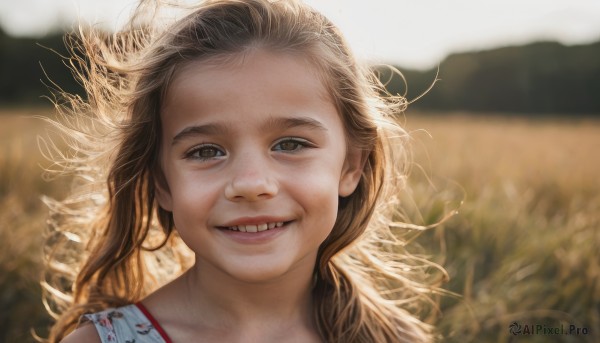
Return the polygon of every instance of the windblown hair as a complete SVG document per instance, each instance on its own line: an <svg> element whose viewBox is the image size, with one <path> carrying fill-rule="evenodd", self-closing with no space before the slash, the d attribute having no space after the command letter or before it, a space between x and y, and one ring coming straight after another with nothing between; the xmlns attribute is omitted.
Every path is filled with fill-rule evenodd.
<svg viewBox="0 0 600 343"><path fill-rule="evenodd" d="M431 327L418 319L429 306L428 300L435 288L426 272L434 265L405 251L403 236L406 226L394 221L400 219L397 195L404 188L408 170L407 134L396 121L407 106L405 98L388 94L372 70L357 63L338 29L325 17L302 3L292 0L209 0L187 10L189 14L170 23L162 16L157 2L142 2L125 29L111 36L92 30L81 30L79 37L71 39L73 69L87 91L87 100L63 93L56 103L63 122L53 122L68 138L73 154L54 154L57 165L75 174L76 181L70 197L62 201L47 200L51 210L46 249L46 273L42 282L47 310L57 318L48 340L58 341L74 328L82 314L135 302L189 268L193 262L192 254L178 237L171 213L159 207L155 198L155 184L162 176L158 160L161 135L160 109L173 76L186 62L230 56L254 48L297 52L312 61L333 101L344 124L348 144L362 149L367 157L359 185L354 193L340 200L337 220L331 233L319 249L315 268L316 282L313 290L315 323L324 342L427 342L433 339Z"/></svg>

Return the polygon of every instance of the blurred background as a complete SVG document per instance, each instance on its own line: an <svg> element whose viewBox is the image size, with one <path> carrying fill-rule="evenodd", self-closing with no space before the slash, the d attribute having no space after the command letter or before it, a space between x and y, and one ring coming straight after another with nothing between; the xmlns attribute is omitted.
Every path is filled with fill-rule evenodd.
<svg viewBox="0 0 600 343"><path fill-rule="evenodd" d="M440 312L433 315L446 342L600 342L600 312L600 74L600 2L593 0L516 1L436 0L374 0L367 2L332 0L306 0L339 25L358 56L378 68L391 94L405 94L413 102L402 119L412 138L414 164L405 204L410 220L418 224L433 224L455 209L459 213L416 239L430 258L444 266L451 278L442 287L459 295L440 297ZM44 195L60 199L68 192L70 181L68 176L48 181L43 178L43 168L51 165L40 153L37 136L52 135L48 125L33 116L54 116L49 87L84 95L60 55L67 56L62 36L77 27L77 22L88 22L110 31L120 27L136 5L136 1L44 0L0 1L0 245L0 342L32 342L34 333L43 337L51 320L42 307L40 283L42 248L47 210L40 199ZM390 73L382 64L393 65L402 72L408 83ZM549 334L544 328L560 328L559 334Z"/></svg>

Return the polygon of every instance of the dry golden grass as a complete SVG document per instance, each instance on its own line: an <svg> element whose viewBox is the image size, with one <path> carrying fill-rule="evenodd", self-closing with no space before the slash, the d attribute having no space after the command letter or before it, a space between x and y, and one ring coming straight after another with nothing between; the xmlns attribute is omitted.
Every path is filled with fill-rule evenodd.
<svg viewBox="0 0 600 343"><path fill-rule="evenodd" d="M459 207L459 214L435 229L425 232L417 240L433 254L432 259L444 264L451 277L446 288L463 296L442 298L439 327L448 342L600 342L597 330L600 326L600 186L598 179L600 172L600 120L529 120L501 117L476 117L458 114L434 116L408 112L407 127L412 131L415 160L425 171L413 169L411 197L422 217L414 216L418 224L435 222L443 213ZM42 194L61 198L68 188L68 179L47 182L42 179L42 165L47 166L37 147L36 136L45 132L46 124L30 116L47 114L49 110L0 110L0 267L0 342L32 342L30 327L42 335L50 320L44 313L38 284L46 209L40 200ZM508 326L515 321L524 324L575 325L592 329L592 334L585 336L510 336Z"/></svg>
<svg viewBox="0 0 600 343"><path fill-rule="evenodd" d="M413 137L426 146L431 157L431 167L433 171L439 170L447 177L455 179L466 187L474 186L478 188L483 185L506 185L511 182L514 187L521 188L535 186L542 182L550 181L562 190L577 191L596 185L596 190L600 189L600 184L596 182L600 168L600 159L598 155L600 148L600 124L598 120L585 119L565 120L527 120L522 118L502 117L475 117L456 114L451 116L429 116L421 114L409 115L407 124L410 129L424 129L430 134L430 138L423 132L413 132ZM419 144L415 144L417 159L422 160L424 154L419 149Z"/></svg>
<svg viewBox="0 0 600 343"><path fill-rule="evenodd" d="M40 200L40 196L44 193L58 195L60 185L50 184L41 179L42 170L39 165L43 160L37 145L36 136L43 133L44 125L41 120L32 119L33 115L47 113L47 110L0 110L0 241L2 245L0 252L0 323L0 342L24 342L33 341L29 328L42 326L49 321L45 316L41 302L41 290L38 285L41 269L42 234L44 229L46 210Z"/></svg>
<svg viewBox="0 0 600 343"><path fill-rule="evenodd" d="M443 313L439 326L449 342L502 342L516 341L539 342L598 342L600 337L596 331L600 324L600 185L598 178L600 171L600 121L587 119L565 120L530 120L502 117L472 117L458 114L438 116L408 113L407 126L410 130L425 129L431 137L421 131L413 131L416 162L425 168L426 174L438 187L437 191L427 187L423 173L416 172L413 178L414 197L425 218L439 218L439 202L448 202L452 208L463 198L457 217L418 238L422 244L443 252L437 259L444 263L451 277L447 288L462 295L461 298L444 298L441 305ZM512 336L508 328L513 322L554 327L574 325L593 330L587 335L546 335Z"/></svg>

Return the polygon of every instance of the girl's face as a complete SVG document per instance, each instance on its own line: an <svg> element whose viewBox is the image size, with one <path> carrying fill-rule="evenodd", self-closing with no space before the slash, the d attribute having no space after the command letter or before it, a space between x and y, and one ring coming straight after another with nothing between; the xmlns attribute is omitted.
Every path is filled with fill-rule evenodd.
<svg viewBox="0 0 600 343"><path fill-rule="evenodd" d="M343 125L334 105L314 69L300 57L290 54L268 52L260 49L241 53L233 59L221 64L192 61L181 68L172 82L161 111L162 130L161 165L166 181L158 184L157 198L161 207L173 213L175 225L185 243L196 252L196 266L228 275L240 281L252 282L273 280L295 271L313 271L318 248L331 231L336 220L339 196L348 196L355 190L360 177L362 166L360 152L347 147Z"/></svg>

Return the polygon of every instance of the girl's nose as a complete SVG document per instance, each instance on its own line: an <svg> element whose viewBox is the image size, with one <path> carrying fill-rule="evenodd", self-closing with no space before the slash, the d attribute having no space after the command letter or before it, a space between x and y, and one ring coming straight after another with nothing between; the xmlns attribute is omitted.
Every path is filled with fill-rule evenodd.
<svg viewBox="0 0 600 343"><path fill-rule="evenodd" d="M278 190L277 183L273 177L268 165L262 159L254 159L248 158L238 162L233 168L233 174L231 179L226 186L225 191L225 197L231 201L254 201L270 199L277 194Z"/></svg>

